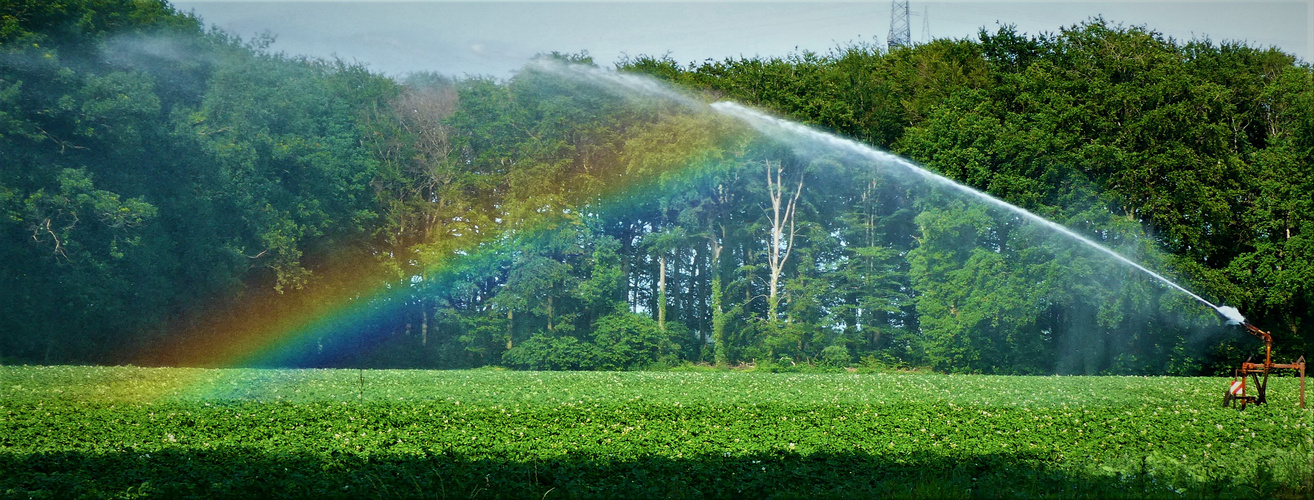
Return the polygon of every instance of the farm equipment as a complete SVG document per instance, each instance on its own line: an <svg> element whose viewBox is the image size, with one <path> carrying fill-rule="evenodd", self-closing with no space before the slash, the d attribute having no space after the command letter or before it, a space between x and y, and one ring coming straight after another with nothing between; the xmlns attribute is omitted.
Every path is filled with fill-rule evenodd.
<svg viewBox="0 0 1314 500"><path fill-rule="evenodd" d="M1224 397L1223 406L1239 406L1242 411L1247 404L1265 404L1268 379L1270 372L1279 369L1299 370L1300 382L1299 407L1304 408L1305 404L1305 359L1302 355L1295 363L1277 364L1272 361L1271 354L1273 340L1271 334L1243 321L1241 325L1250 334L1265 342L1265 357L1263 363L1255 363L1252 356L1235 371L1233 379ZM1253 393L1248 395L1247 376L1253 383Z"/></svg>

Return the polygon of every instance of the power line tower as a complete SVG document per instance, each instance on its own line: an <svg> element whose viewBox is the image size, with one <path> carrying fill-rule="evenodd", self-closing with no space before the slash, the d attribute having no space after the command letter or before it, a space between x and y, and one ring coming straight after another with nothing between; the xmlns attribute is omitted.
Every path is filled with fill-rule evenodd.
<svg viewBox="0 0 1314 500"><path fill-rule="evenodd" d="M893 50L898 47L911 45L909 5L907 0L893 0L891 14L892 15L891 24L887 45L889 50Z"/></svg>
<svg viewBox="0 0 1314 500"><path fill-rule="evenodd" d="M931 40L929 18L929 8L924 5L924 10L922 14L923 20L922 34L921 36L922 38L921 43L929 43Z"/></svg>

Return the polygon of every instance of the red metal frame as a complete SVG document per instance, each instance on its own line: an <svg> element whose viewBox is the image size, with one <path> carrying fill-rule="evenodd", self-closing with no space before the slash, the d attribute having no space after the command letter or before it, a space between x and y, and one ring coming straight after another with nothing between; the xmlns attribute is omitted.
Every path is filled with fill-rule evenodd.
<svg viewBox="0 0 1314 500"><path fill-rule="evenodd" d="M1281 364L1273 363L1271 356L1272 344L1272 338L1270 334L1247 323L1242 323L1247 332L1265 342L1265 356L1263 364L1252 362L1253 357L1244 362L1239 369L1234 372L1233 384L1240 382L1239 390L1233 390L1231 384L1224 397L1223 406L1235 406L1238 401L1242 410L1249 404L1263 404L1267 403L1266 394L1269 372L1278 369L1291 369L1299 371L1300 383L1299 406L1305 408L1305 359L1302 355L1295 363ZM1246 380L1248 375L1253 382L1256 390L1254 395L1248 395Z"/></svg>

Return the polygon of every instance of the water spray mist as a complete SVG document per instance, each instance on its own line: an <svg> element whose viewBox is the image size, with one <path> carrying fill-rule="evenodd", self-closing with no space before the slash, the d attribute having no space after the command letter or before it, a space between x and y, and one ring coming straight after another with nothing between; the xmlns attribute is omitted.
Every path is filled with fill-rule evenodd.
<svg viewBox="0 0 1314 500"><path fill-rule="evenodd" d="M933 172L899 156L793 122L771 116L759 111L728 101L721 101L710 105L715 111L741 120L760 132L772 137L794 143L801 139L815 141L836 150L844 151L875 162L880 165L899 169L941 186L948 187L971 196L990 205L1004 209L1073 239L1153 277L1163 283L1182 292L1213 309L1226 318L1230 324L1244 324L1246 320L1235 307L1216 305L1159 274L1109 248L1104 246L1061 225L1017 206Z"/></svg>

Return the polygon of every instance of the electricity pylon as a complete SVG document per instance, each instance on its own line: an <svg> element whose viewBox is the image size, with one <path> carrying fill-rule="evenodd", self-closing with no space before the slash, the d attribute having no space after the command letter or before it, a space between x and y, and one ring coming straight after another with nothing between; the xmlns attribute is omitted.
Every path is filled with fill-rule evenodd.
<svg viewBox="0 0 1314 500"><path fill-rule="evenodd" d="M893 50L898 47L911 45L908 0L893 0L891 14L892 16L890 30L887 45L889 50Z"/></svg>
<svg viewBox="0 0 1314 500"><path fill-rule="evenodd" d="M931 40L929 20L929 8L924 6L924 10L922 14L923 20L922 34L921 36L922 38L921 43L929 43Z"/></svg>

